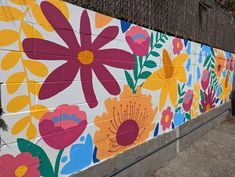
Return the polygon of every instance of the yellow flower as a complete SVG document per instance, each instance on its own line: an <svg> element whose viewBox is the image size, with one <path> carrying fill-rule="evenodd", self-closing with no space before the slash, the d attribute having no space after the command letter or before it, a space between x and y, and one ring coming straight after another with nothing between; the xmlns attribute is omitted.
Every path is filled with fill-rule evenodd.
<svg viewBox="0 0 235 177"><path fill-rule="evenodd" d="M229 78L229 76L230 72L228 71L226 75L226 78L221 79L222 92L221 92L220 96L220 100L225 100L226 102L229 98L229 94L231 91L231 86L228 80Z"/></svg>
<svg viewBox="0 0 235 177"><path fill-rule="evenodd" d="M187 81L186 74L183 63L188 59L188 55L186 54L180 54L173 59L175 60L171 61L171 60L168 53L164 48L163 50L163 67L160 69L156 71L144 82L143 87L144 88L148 89L153 91L161 89L160 100L159 106L160 110L161 111L164 106L167 96L169 95L171 102L172 103L174 107L176 107L177 101L177 81L183 82L184 83Z"/></svg>
<svg viewBox="0 0 235 177"><path fill-rule="evenodd" d="M95 125L100 129L95 132L94 138L94 143L97 148L97 158L101 160L115 155L124 151L147 140L150 134L154 129L155 125L154 120L157 110L157 108L153 109L151 101L153 97L141 93L141 88L138 86L136 94L133 94L131 89L127 86L124 86L124 90L120 95L120 101L116 98L109 98L105 101L105 105L107 112L103 113L102 116L97 116L94 121Z"/></svg>
<svg viewBox="0 0 235 177"><path fill-rule="evenodd" d="M217 55L215 57L215 65L214 70L217 77L217 78L221 78L220 77L225 66L225 59L226 61L225 56L223 52L224 51L218 50L216 50Z"/></svg>

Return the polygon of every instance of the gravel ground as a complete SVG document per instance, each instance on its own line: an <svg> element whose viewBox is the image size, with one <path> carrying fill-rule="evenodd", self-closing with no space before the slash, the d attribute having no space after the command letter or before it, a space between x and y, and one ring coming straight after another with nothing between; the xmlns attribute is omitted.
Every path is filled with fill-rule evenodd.
<svg viewBox="0 0 235 177"><path fill-rule="evenodd" d="M181 153L177 155L174 159L170 161L163 167L156 171L155 175L152 177L235 177L235 118L231 118L227 120L220 125L211 130L210 132L190 146L190 147Z"/></svg>

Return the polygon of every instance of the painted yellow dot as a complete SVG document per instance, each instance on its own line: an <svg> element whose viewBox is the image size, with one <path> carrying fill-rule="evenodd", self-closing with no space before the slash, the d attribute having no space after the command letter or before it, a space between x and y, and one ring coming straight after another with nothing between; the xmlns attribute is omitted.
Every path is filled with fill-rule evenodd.
<svg viewBox="0 0 235 177"><path fill-rule="evenodd" d="M166 115L165 118L165 122L166 124L169 120L169 115Z"/></svg>
<svg viewBox="0 0 235 177"><path fill-rule="evenodd" d="M92 51L86 50L82 50L84 51L79 52L77 56L77 58L82 64L86 65L91 64L94 60L94 53Z"/></svg>
<svg viewBox="0 0 235 177"><path fill-rule="evenodd" d="M26 173L28 169L28 167L26 166L22 166L24 165L17 167L17 169L15 171L15 176L18 177L23 177Z"/></svg>

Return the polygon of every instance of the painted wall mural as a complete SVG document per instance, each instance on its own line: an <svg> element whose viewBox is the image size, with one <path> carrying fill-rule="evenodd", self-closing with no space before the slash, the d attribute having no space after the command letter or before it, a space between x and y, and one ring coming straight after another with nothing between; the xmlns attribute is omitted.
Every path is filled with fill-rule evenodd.
<svg viewBox="0 0 235 177"><path fill-rule="evenodd" d="M8 132L1 132L2 141L0 149L0 177L7 177L35 177L39 176L50 177L66 176L92 166L173 129L182 124L228 101L231 88L235 54L230 53L213 47L174 37L160 32L154 31L119 20L57 0L3 0L0 4L0 58L1 100L4 112L3 117L9 128Z"/></svg>

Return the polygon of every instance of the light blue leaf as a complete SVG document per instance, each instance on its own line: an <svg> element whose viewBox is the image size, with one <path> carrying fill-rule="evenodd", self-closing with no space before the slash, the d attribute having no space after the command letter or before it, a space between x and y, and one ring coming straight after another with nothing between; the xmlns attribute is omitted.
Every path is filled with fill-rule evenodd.
<svg viewBox="0 0 235 177"><path fill-rule="evenodd" d="M71 174L79 171L89 166L91 163L93 159L93 146L92 139L90 134L87 135L87 136L84 144L75 144L71 146L70 153L70 161L66 164L64 166L61 171L61 174Z"/></svg>

